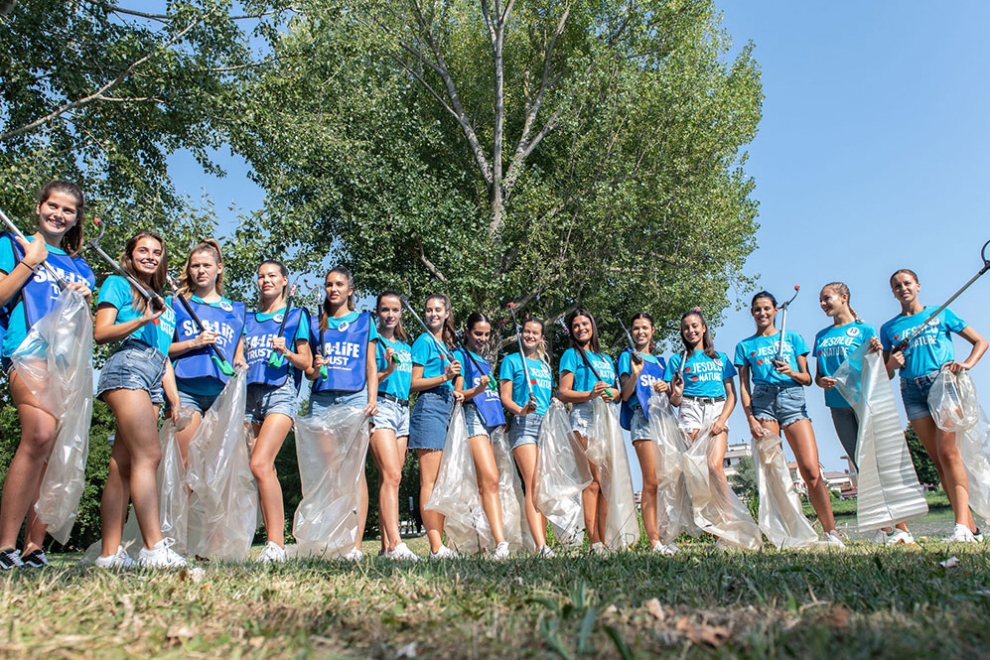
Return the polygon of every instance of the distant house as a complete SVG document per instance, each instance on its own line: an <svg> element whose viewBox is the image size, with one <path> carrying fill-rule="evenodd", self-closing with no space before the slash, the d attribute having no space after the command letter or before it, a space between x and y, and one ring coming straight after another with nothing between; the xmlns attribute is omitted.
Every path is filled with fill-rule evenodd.
<svg viewBox="0 0 990 660"><path fill-rule="evenodd" d="M857 488L857 482L855 473L851 473L847 470L842 472L826 472L820 464L819 469L826 482L828 489L834 491L847 498L855 495ZM807 494L807 485L803 480L798 469L796 462L788 462L787 466L795 486L796 491L801 494Z"/></svg>
<svg viewBox="0 0 990 660"><path fill-rule="evenodd" d="M745 442L745 443L731 444L727 446L726 453L723 462L723 467L727 478L731 479L731 477L737 473L737 466L740 460L744 457L752 457L751 443Z"/></svg>

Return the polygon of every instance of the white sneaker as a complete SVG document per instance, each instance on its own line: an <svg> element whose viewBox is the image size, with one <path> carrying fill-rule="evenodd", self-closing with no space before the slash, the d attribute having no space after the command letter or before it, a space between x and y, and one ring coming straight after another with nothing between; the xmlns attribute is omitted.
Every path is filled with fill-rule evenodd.
<svg viewBox="0 0 990 660"><path fill-rule="evenodd" d="M951 535L942 539L943 542L948 543L972 543L976 542L974 535L965 524L956 524Z"/></svg>
<svg viewBox="0 0 990 660"><path fill-rule="evenodd" d="M651 549L651 552L662 555L667 556L671 556L675 554L679 548L674 544L665 545L661 542L657 542Z"/></svg>
<svg viewBox="0 0 990 660"><path fill-rule="evenodd" d="M93 561L97 567L108 569L130 569L135 567L135 562L120 544L115 554L108 556L99 556Z"/></svg>
<svg viewBox="0 0 990 660"><path fill-rule="evenodd" d="M442 545L438 551L430 553L430 558L434 560L449 559L455 559L459 558L459 554L453 550L444 545Z"/></svg>
<svg viewBox="0 0 990 660"><path fill-rule="evenodd" d="M354 548L349 552L342 557L345 561L359 562L363 560L364 554L360 549Z"/></svg>
<svg viewBox="0 0 990 660"><path fill-rule="evenodd" d="M612 551L601 542L596 542L591 545L591 553L599 555L606 555Z"/></svg>
<svg viewBox="0 0 990 660"><path fill-rule="evenodd" d="M150 549L146 548L142 548L139 553L137 563L144 568L164 568L183 567L187 564L186 559L171 549L171 547L176 541L171 538L164 538Z"/></svg>
<svg viewBox="0 0 990 660"><path fill-rule="evenodd" d="M882 529L877 529L872 539L872 544L882 545L886 545L890 541L890 537L887 532Z"/></svg>
<svg viewBox="0 0 990 660"><path fill-rule="evenodd" d="M420 557L410 550L404 542L399 544L391 551L387 552L385 556L391 559L399 561L409 561L414 563L419 561Z"/></svg>
<svg viewBox="0 0 990 660"><path fill-rule="evenodd" d="M504 560L508 558L510 554L509 546L508 542L503 541L497 545L493 553L493 559L498 560Z"/></svg>
<svg viewBox="0 0 990 660"><path fill-rule="evenodd" d="M840 549L845 548L845 545L834 529L833 531L827 532L823 535L823 539L819 543L823 545Z"/></svg>
<svg viewBox="0 0 990 660"><path fill-rule="evenodd" d="M542 545L538 551L538 557L542 559L547 559L554 558L557 554L547 545Z"/></svg>
<svg viewBox="0 0 990 660"><path fill-rule="evenodd" d="M262 564L277 563L282 563L286 561L287 557L285 549L273 541L268 541L261 552L257 561Z"/></svg>
<svg viewBox="0 0 990 660"><path fill-rule="evenodd" d="M906 531L895 529L894 533L886 541L887 545L905 544L906 545L917 545L911 533Z"/></svg>

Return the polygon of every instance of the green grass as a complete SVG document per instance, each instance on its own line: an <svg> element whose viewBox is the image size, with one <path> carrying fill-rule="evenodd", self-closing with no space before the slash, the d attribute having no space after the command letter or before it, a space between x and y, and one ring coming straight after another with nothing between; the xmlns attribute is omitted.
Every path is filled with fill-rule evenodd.
<svg viewBox="0 0 990 660"><path fill-rule="evenodd" d="M293 562L267 569L253 565L212 565L186 571L117 573L66 566L42 572L17 572L0 577L0 655L7 657L307 657L395 657L414 643L417 657L653 657L657 654L690 658L824 657L828 658L977 657L990 645L990 548L929 543L919 548L886 548L858 543L843 551L737 553L717 550L711 542L693 541L672 559L635 551L600 557L583 554L549 560L521 557L500 563L477 558L411 565L370 558L358 565L321 561ZM938 566L951 552L962 560L956 569ZM421 540L413 548L423 554Z"/></svg>
<svg viewBox="0 0 990 660"><path fill-rule="evenodd" d="M832 503L833 513L836 517L843 516L855 516L857 511L857 499L842 500L833 498ZM949 508L951 506L945 493L941 490L937 490L925 493L925 498L928 504L930 510L935 510ZM812 518L816 517L814 510L809 501L806 497L802 497L802 502L804 514Z"/></svg>

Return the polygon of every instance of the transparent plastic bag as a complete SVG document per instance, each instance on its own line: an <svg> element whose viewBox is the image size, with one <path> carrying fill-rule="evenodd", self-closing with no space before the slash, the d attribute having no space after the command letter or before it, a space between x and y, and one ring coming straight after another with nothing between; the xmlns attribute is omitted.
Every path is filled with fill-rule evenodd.
<svg viewBox="0 0 990 660"><path fill-rule="evenodd" d="M538 441L539 449L534 494L535 507L550 521L558 542L565 546L580 546L583 541L584 524L582 498L582 491L592 483L592 476L584 450L572 432L566 408L560 401L554 399L542 421Z"/></svg>
<svg viewBox="0 0 990 660"><path fill-rule="evenodd" d="M781 437L763 429L763 438L753 441L759 496L759 527L777 549L812 548L818 541L817 533L804 515L802 507L789 472L783 451Z"/></svg>
<svg viewBox="0 0 990 660"><path fill-rule="evenodd" d="M648 419L655 451L654 455L658 485L658 526L663 543L670 543L682 533L687 533L692 536L697 536L701 533L694 521L691 499L687 489L683 469L683 457L687 450L683 433L680 429L666 393L655 393L650 400Z"/></svg>
<svg viewBox="0 0 990 660"><path fill-rule="evenodd" d="M859 469L857 484L857 525L860 530L875 530L927 514L928 508L907 445L894 397L880 353L869 351L869 343L864 343L853 352L834 374L836 388L852 407L859 422L856 451L856 463Z"/></svg>
<svg viewBox="0 0 990 660"><path fill-rule="evenodd" d="M943 369L933 383L928 396L928 402L932 417L938 427L947 432L965 431L973 427L978 423L980 407L974 384L966 371L955 374Z"/></svg>
<svg viewBox="0 0 990 660"><path fill-rule="evenodd" d="M703 431L684 455L684 476L686 485L691 497L694 521L701 530L719 537L719 544L745 550L759 550L762 546L762 535L759 527L753 519L747 508L732 490L725 476L709 467L715 439L709 431ZM705 418L702 423L702 429L708 429L715 420Z"/></svg>
<svg viewBox="0 0 990 660"><path fill-rule="evenodd" d="M62 544L68 541L85 485L85 475L93 401L93 370L91 365L93 329L89 306L85 298L77 291L66 289L59 296L52 311L35 323L11 358L20 379L44 407L57 420L55 440L41 484L35 510L40 520L48 526L48 533Z"/></svg>
<svg viewBox="0 0 990 660"><path fill-rule="evenodd" d="M938 427L946 431L955 431L956 441L968 481L970 508L985 519L990 519L990 420L979 402L976 388L966 371L955 374L943 370L933 383L929 396L929 407Z"/></svg>
<svg viewBox="0 0 990 660"><path fill-rule="evenodd" d="M522 481L514 463L508 439L503 427L499 427L491 432L491 442L499 475L499 491L503 520L503 527L506 540L509 544L511 552L530 551L537 549L525 515L525 498Z"/></svg>
<svg viewBox="0 0 990 660"><path fill-rule="evenodd" d="M432 492L423 508L445 515L444 526L448 545L463 554L474 554L485 548L494 550L494 542L489 524L481 503L476 470L468 439L462 404L458 402L454 408L448 428L438 475Z"/></svg>
<svg viewBox="0 0 990 660"><path fill-rule="evenodd" d="M240 561L246 559L256 530L258 499L256 485L251 471L244 416L247 386L246 370L238 369L235 377L230 379L213 405L205 414L190 443L187 453L188 462L186 480L191 491L188 510L187 553L194 556Z"/></svg>
<svg viewBox="0 0 990 660"><path fill-rule="evenodd" d="M343 556L354 548L358 540L361 477L363 473L369 444L369 424L363 408L354 406L334 406L319 416L298 417L295 424L296 446L303 496L295 512L293 530L297 545L288 549L293 556L330 558Z"/></svg>
<svg viewBox="0 0 990 660"><path fill-rule="evenodd" d="M589 443L589 451L594 445L605 458L596 463L601 491L608 504L604 544L612 550L621 550L636 544L640 537L640 531L629 463L624 440L615 407L596 397L593 401L594 420Z"/></svg>

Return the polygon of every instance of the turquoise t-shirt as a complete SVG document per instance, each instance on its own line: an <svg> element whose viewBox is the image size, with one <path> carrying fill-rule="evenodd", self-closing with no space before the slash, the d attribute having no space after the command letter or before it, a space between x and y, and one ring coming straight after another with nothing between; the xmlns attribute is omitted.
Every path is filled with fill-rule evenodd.
<svg viewBox="0 0 990 660"><path fill-rule="evenodd" d="M827 327L817 333L812 351L816 361L817 374L826 377L831 377L846 360L849 354L861 345L877 335L876 329L871 325L858 321L843 325ZM846 408L850 407L849 403L844 399L836 388L824 390L824 395L826 406L832 408Z"/></svg>
<svg viewBox="0 0 990 660"><path fill-rule="evenodd" d="M386 348L392 348L399 357L400 363L394 366L394 370L384 380L379 383L378 392L391 395L401 400L409 399L412 369L412 350L409 345L399 340L390 341L379 335L376 354L379 372L386 370L389 366L385 358Z"/></svg>
<svg viewBox="0 0 990 660"><path fill-rule="evenodd" d="M438 340L428 333L421 333L412 345L412 363L423 367L423 378L425 379L443 376L450 363L446 354L441 350ZM437 385L444 389L453 390L453 380Z"/></svg>
<svg viewBox="0 0 990 660"><path fill-rule="evenodd" d="M730 380L737 375L737 371L725 353L716 351L716 358L710 358L703 350L697 349L689 356L683 369L684 386L683 395L702 398L706 397L717 398L726 396L725 381ZM680 369L684 356L684 352L677 352L668 361L663 378L669 383Z"/></svg>
<svg viewBox="0 0 990 660"><path fill-rule="evenodd" d="M917 378L939 370L945 364L954 360L954 351L950 333L958 334L967 327L967 323L947 307L917 336L912 339L904 352L905 364L898 374L903 378ZM909 316L898 315L882 325L880 332L880 338L884 349L889 351L924 322L936 307L927 307L919 313Z"/></svg>
<svg viewBox="0 0 990 660"><path fill-rule="evenodd" d="M594 373L585 363L577 349L571 347L562 356L559 367L559 375L568 372L574 374L573 390L577 392L591 392L598 381ZM586 351L587 358L594 368L600 378L611 387L615 387L616 375L612 361L607 355Z"/></svg>
<svg viewBox="0 0 990 660"><path fill-rule="evenodd" d="M777 353L780 332L770 336L753 336L742 341L736 347L734 363L736 367L749 366L752 374L753 384L782 385L795 385L796 381L779 373L773 362ZM799 371L797 356L809 354L809 350L802 336L794 331L787 331L783 342L783 358L795 372Z"/></svg>
<svg viewBox="0 0 990 660"><path fill-rule="evenodd" d="M550 367L544 361L534 358L527 358L526 366L528 367L531 381L530 386L537 403L536 414L545 415L548 409L552 398L553 379ZM529 390L526 383L526 377L521 356L518 352L506 356L501 363L499 373L499 381L512 381L512 401L520 407L525 406L529 400Z"/></svg>
<svg viewBox="0 0 990 660"><path fill-rule="evenodd" d="M130 284L125 278L115 275L111 275L104 282L98 293L98 305L109 304L118 310L114 325L121 324L143 317L143 312L135 309L133 305L133 290ZM176 318L173 307L166 305L164 312L155 322L146 324L128 335L153 347L166 356L174 335Z"/></svg>
<svg viewBox="0 0 990 660"><path fill-rule="evenodd" d="M619 356L617 362L618 373L619 377L631 374L631 354L630 350L624 350ZM660 363L657 357L651 354L646 354L640 353L639 355L646 361L655 364L660 364Z"/></svg>

